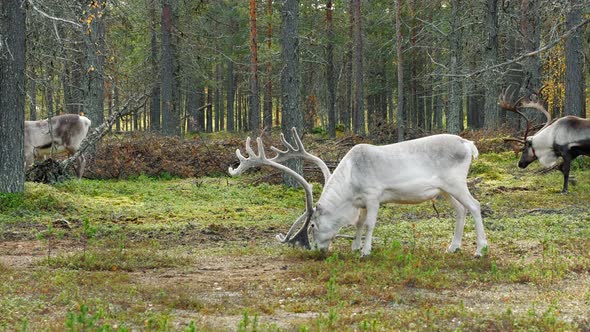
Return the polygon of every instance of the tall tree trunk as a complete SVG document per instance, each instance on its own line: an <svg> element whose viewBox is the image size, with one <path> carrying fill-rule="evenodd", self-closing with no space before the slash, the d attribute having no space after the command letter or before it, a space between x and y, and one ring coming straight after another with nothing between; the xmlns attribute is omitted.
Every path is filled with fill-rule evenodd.
<svg viewBox="0 0 590 332"><path fill-rule="evenodd" d="M235 122L234 118L235 116L234 112L235 96L235 84L234 63L230 58L228 61L228 66L227 73L228 71L227 84L227 129L230 133L235 131Z"/></svg>
<svg viewBox="0 0 590 332"><path fill-rule="evenodd" d="M158 53L157 34L156 27L157 23L156 6L157 0L148 0L149 4L150 20L150 58L151 72L154 79L152 83L150 102L150 131L161 131L161 116L160 93L160 80L158 80L159 73L158 62Z"/></svg>
<svg viewBox="0 0 590 332"><path fill-rule="evenodd" d="M354 32L354 47L353 47L355 87L354 112L354 123L353 127L356 134L361 135L365 135L365 117L364 100L363 77L363 34L362 23L361 0L353 0Z"/></svg>
<svg viewBox="0 0 590 332"><path fill-rule="evenodd" d="M461 42L461 36L459 10L461 4L461 0L451 0L451 31L449 36L450 48L450 76L449 103L449 109L447 119L447 132L454 134L458 134L461 130L463 120L461 116L461 101L462 97L460 80L457 76L459 73L461 66L460 62Z"/></svg>
<svg viewBox="0 0 590 332"><path fill-rule="evenodd" d="M16 193L24 191L24 146L23 142L24 130L25 98L25 58L26 40L25 7L20 0L5 0L0 3L0 35L2 39L0 46L0 181L0 193Z"/></svg>
<svg viewBox="0 0 590 332"><path fill-rule="evenodd" d="M486 0L485 23L485 33L487 34L486 45L484 53L485 63L486 66L492 66L498 62L498 35L499 31L498 20L498 0ZM483 74L485 92L484 101L484 127L490 129L497 128L500 124L500 111L497 103L497 99L499 94L498 87L498 78L494 71L488 70Z"/></svg>
<svg viewBox="0 0 590 332"><path fill-rule="evenodd" d="M566 51L565 96L564 115L573 115L586 118L585 101L585 80L584 55L582 33L581 29L579 29L566 38ZM582 19L582 0L571 0L570 9L566 15L566 29L571 29L581 23Z"/></svg>
<svg viewBox="0 0 590 332"><path fill-rule="evenodd" d="M537 50L540 46L540 23L541 25L540 1L536 0L522 0L520 10L520 31L521 35L526 37L521 39L522 53L528 53ZM541 87L541 65L539 56L526 57L522 62L522 67L523 79L520 91L520 96L529 96L533 93L537 92ZM524 110L531 120L538 123L546 120L540 112L531 110ZM523 121L520 126L524 126Z"/></svg>
<svg viewBox="0 0 590 332"><path fill-rule="evenodd" d="M197 91L197 105L198 107L196 115L196 129L199 133L205 131L205 119L206 107L204 107L206 104L204 88L202 83L198 83L195 88Z"/></svg>
<svg viewBox="0 0 590 332"><path fill-rule="evenodd" d="M263 105L263 124L265 128L271 129L273 124L272 114L273 110L273 104L272 71L273 73L272 61L268 60L266 66L266 76L265 91ZM273 30L272 26L273 6L273 0L267 0L267 49L270 54L272 51L272 40ZM278 121L278 118L275 120Z"/></svg>
<svg viewBox="0 0 590 332"><path fill-rule="evenodd" d="M164 0L162 4L162 19L161 23L162 35L161 83L162 113L162 134L169 136L180 136L180 112L179 93L177 77L178 63L175 38L172 33L172 29L175 21L175 0Z"/></svg>
<svg viewBox="0 0 590 332"><path fill-rule="evenodd" d="M213 132L213 108L212 104L213 98L213 90L211 86L207 87L207 104L208 104L206 117L207 121L206 127L206 131L210 133Z"/></svg>
<svg viewBox="0 0 590 332"><path fill-rule="evenodd" d="M29 108L30 106L29 113L29 120L33 121L36 120L37 116L37 101L36 94L37 96L36 72L34 64L33 64L29 73L30 77L28 81L29 83Z"/></svg>
<svg viewBox="0 0 590 332"><path fill-rule="evenodd" d="M282 26L281 33L282 63L283 67L281 71L282 131L287 134L292 127L296 127L301 134L303 127L303 117L300 108L300 85L301 77L299 60L300 56L298 32L299 30L299 0L282 0ZM284 164L299 174L303 173L302 161L297 159L293 159ZM297 181L288 176L284 176L284 181L287 185L294 186L298 185ZM294 144L291 138L288 139ZM292 135L286 135L287 138Z"/></svg>
<svg viewBox="0 0 590 332"><path fill-rule="evenodd" d="M260 100L259 89L258 66L258 57L257 34L256 2L256 0L250 0L249 4L250 22L250 46L251 50L250 67L250 88L251 92L250 105L250 128L256 136L260 128Z"/></svg>
<svg viewBox="0 0 590 332"><path fill-rule="evenodd" d="M99 2L91 1L89 4L88 20L91 20L84 32L84 42L85 46L84 63L84 84L83 88L84 94L84 105L83 110L88 118L92 121L92 126L96 127L100 125L104 122L104 103L103 99L104 91L104 56L105 52L104 31L104 20L103 16L107 6L99 4Z"/></svg>
<svg viewBox="0 0 590 332"><path fill-rule="evenodd" d="M46 100L48 115L52 116L55 114L54 87L54 74L53 67L52 63L49 63L46 68L46 76L47 74L46 81L45 96Z"/></svg>
<svg viewBox="0 0 590 332"><path fill-rule="evenodd" d="M223 112L222 91L221 87L223 83L222 80L222 65L218 63L215 67L215 80L214 97L215 131L219 132L223 130L224 126L224 122L223 120L224 116Z"/></svg>
<svg viewBox="0 0 590 332"><path fill-rule="evenodd" d="M198 119L197 108L199 107L198 94L198 82L194 73L190 73L188 80L188 86L186 98L186 116L188 120L188 124L187 128L189 132L199 132L198 125Z"/></svg>
<svg viewBox="0 0 590 332"><path fill-rule="evenodd" d="M404 141L405 133L405 124L404 101L404 96L403 53L403 37L401 25L401 12L402 0L396 0L396 35L397 67L398 94L397 103L397 122L398 142Z"/></svg>
<svg viewBox="0 0 590 332"><path fill-rule="evenodd" d="M326 50L327 54L326 83L327 92L328 122L328 132L330 137L333 138L336 136L336 110L335 106L336 98L336 83L334 77L334 37L335 39L333 24L333 13L332 0L327 0L326 7L326 24L327 46Z"/></svg>

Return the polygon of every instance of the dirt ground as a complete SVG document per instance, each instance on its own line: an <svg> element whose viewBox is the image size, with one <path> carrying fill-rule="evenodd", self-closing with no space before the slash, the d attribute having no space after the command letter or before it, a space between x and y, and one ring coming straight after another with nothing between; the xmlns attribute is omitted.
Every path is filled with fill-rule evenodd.
<svg viewBox="0 0 590 332"><path fill-rule="evenodd" d="M288 283L296 281L290 273L293 264L302 264L291 259L249 254L229 257L209 256L199 256L191 266L179 268L163 268L129 273L129 283L143 287L164 288L172 288L186 285L188 291L201 300L204 306L216 305L223 301L229 305L241 303L248 298L261 298L275 307L272 313L259 315L257 320L262 324L272 324L281 329L291 329L299 324L308 323L321 314L317 312L286 312L282 303L286 300L274 293L261 290L261 294L252 294L258 291L250 285L254 279L259 288L279 281ZM477 284L456 290L436 290L407 287L397 291L402 298L414 299L436 303L447 303L462 304L467 310L480 313L503 313L508 306L514 314L522 314L530 310L533 303L539 312L543 312L556 303L548 303L547 299L559 298L557 317L566 321L579 321L590 316L590 308L588 296L590 292L590 273L570 274L564 279L547 287L526 283L496 284L483 288ZM46 243L36 240L0 241L0 264L8 268L18 270L33 270L38 268L35 263L47 256ZM242 319L243 315L222 315L212 310L209 315L206 310L175 310L173 325L180 329L189 321L197 321L216 329L235 330ZM54 244L54 254L81 250L77 244L65 239ZM409 304L402 304L398 306L392 306L386 310L403 310ZM450 322L459 328L461 321ZM357 312L362 313L363 308L359 308ZM149 308L153 304L145 303Z"/></svg>

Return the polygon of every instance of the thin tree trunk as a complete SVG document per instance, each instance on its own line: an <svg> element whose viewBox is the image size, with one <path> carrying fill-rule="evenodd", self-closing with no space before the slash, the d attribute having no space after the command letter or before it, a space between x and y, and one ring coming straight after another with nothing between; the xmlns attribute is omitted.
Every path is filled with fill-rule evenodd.
<svg viewBox="0 0 590 332"><path fill-rule="evenodd" d="M37 94L36 73L34 64L33 64L29 73L30 77L28 81L29 81L29 108L30 106L29 113L29 120L33 121L36 120L37 116L37 100L36 96Z"/></svg>
<svg viewBox="0 0 590 332"><path fill-rule="evenodd" d="M230 133L235 131L235 122L234 118L235 116L234 112L235 96L235 83L234 64L231 58L228 62L228 68L227 73L228 71L227 84L227 129Z"/></svg>
<svg viewBox="0 0 590 332"><path fill-rule="evenodd" d="M522 38L521 45L523 54L537 50L540 45L540 25L541 21L540 14L540 5L538 0L522 0L520 10L520 33L527 38ZM523 80L520 89L520 96L529 96L533 93L537 92L541 85L541 65L539 56L527 57L522 61ZM531 110L523 110L527 114L532 121L541 122L545 120L544 116L539 112ZM524 127L524 120L521 119L521 127Z"/></svg>
<svg viewBox="0 0 590 332"><path fill-rule="evenodd" d="M250 0L249 4L250 22L250 47L251 51L250 64L250 88L251 92L250 103L250 128L256 136L260 128L260 99L259 90L258 67L258 56L257 33L256 0Z"/></svg>
<svg viewBox="0 0 590 332"><path fill-rule="evenodd" d="M363 31L362 26L361 0L353 0L354 32L354 46L353 48L355 85L354 116L354 132L359 135L365 135L365 118L364 101L363 78L363 39L362 35Z"/></svg>
<svg viewBox="0 0 590 332"><path fill-rule="evenodd" d="M213 94L213 89L209 86L207 89L207 104L209 105L207 108L207 112L206 119L207 117L206 131L210 133L213 132L213 110L212 106Z"/></svg>
<svg viewBox="0 0 590 332"><path fill-rule="evenodd" d="M499 31L498 20L498 0L486 0L487 8L485 16L485 32L487 35L487 40L484 54L486 67L498 63L498 35ZM497 99L499 94L498 87L497 76L494 71L489 70L484 72L484 87L485 95L484 100L485 102L483 111L484 113L484 127L490 129L497 128L500 124L500 111L497 103Z"/></svg>
<svg viewBox="0 0 590 332"><path fill-rule="evenodd" d="M263 120L264 127L270 129L272 128L273 122L272 116L273 110L273 97L272 76L273 70L272 61L268 60L266 66L266 78L263 111L264 115ZM267 49L270 54L272 51L272 40L273 30L272 26L273 6L272 8L273 2L272 0L267 0ZM278 117L277 119L274 121L278 121Z"/></svg>
<svg viewBox="0 0 590 332"><path fill-rule="evenodd" d="M162 6L162 23L161 21L162 37L161 82L162 114L162 134L170 136L180 136L180 107L178 91L177 72L176 44L171 31L175 21L175 17L173 5L174 0L164 0Z"/></svg>
<svg viewBox="0 0 590 332"><path fill-rule="evenodd" d="M149 0L150 24L150 59L151 71L154 79L152 84L150 103L150 131L161 131L161 116L160 93L160 81L158 78L159 74L158 61L158 54L157 35L156 26L157 22L156 5L157 0Z"/></svg>
<svg viewBox="0 0 590 332"><path fill-rule="evenodd" d="M449 36L450 50L450 73L452 77L456 77L459 73L460 67L461 37L459 12L461 4L461 0L451 0L451 31ZM449 110L447 116L447 132L454 134L458 134L461 130L462 125L461 108L461 99L462 95L461 90L461 84L459 80L455 78L451 78L449 93Z"/></svg>
<svg viewBox="0 0 590 332"><path fill-rule="evenodd" d="M93 17L88 27L84 32L84 42L85 46L84 63L84 103L83 110L88 118L92 121L92 126L96 127L100 125L104 122L104 103L103 99L104 91L104 56L105 52L104 31L104 21L103 16L106 9L106 5L101 5L97 6L89 6L89 12L88 17Z"/></svg>
<svg viewBox="0 0 590 332"><path fill-rule="evenodd" d="M332 0L327 0L326 7L326 25L327 29L326 33L327 37L327 46L326 51L327 60L326 77L328 117L328 132L330 137L333 138L336 136L336 83L334 77L334 42L333 13Z"/></svg>
<svg viewBox="0 0 590 332"><path fill-rule="evenodd" d="M397 65L398 95L397 104L397 122L398 142L404 141L405 133L405 125L404 102L404 96L403 53L403 37L401 25L401 12L402 0L396 0L396 37Z"/></svg>

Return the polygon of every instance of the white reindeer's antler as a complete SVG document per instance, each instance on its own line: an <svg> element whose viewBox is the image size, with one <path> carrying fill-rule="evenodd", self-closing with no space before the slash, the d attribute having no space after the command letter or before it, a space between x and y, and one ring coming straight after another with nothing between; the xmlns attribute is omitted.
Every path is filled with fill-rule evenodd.
<svg viewBox="0 0 590 332"><path fill-rule="evenodd" d="M277 154L272 160L280 163L297 157L301 158L306 159L316 164L321 170L324 177L324 185L331 176L330 170L329 169L323 160L316 156L311 154L305 150L303 143L297 132L296 127L291 128L292 136L295 141L296 146L291 145L285 138L282 132L280 136L282 144L286 147L286 150L281 150L271 145L271 150Z"/></svg>
<svg viewBox="0 0 590 332"><path fill-rule="evenodd" d="M273 147L270 148L278 154L272 159L267 159L261 137L257 137L258 154L251 148L251 138L247 137L245 148L248 157L244 157L238 148L235 153L240 161L239 165L236 169L229 167L229 174L233 176L238 175L251 168L264 165L270 166L279 170L293 177L301 184L305 191L306 203L306 210L304 214L299 217L291 227L285 237L281 234L275 236L279 241L305 247L310 248L307 230L313 211L313 204L312 187L302 176L278 162L291 159L295 157L302 157L314 161L322 169L326 182L330 175L328 168L320 159L306 152L300 139L293 127L293 134L298 148L295 148L286 141L282 135L281 139L288 149L283 151ZM326 169L322 168L319 163L323 164ZM302 222L304 226L298 228Z"/></svg>

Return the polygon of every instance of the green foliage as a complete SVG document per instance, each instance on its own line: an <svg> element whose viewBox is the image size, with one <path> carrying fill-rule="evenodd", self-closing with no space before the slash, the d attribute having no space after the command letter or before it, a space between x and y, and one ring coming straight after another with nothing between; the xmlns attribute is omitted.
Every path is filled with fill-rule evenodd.
<svg viewBox="0 0 590 332"><path fill-rule="evenodd" d="M0 330L161 330L216 331L228 327L250 332L295 329L303 331L338 330L384 331L389 330L580 330L589 324L581 318L572 321L564 317L582 317L579 310L572 312L572 303L590 303L590 290L586 275L590 270L590 221L587 203L590 199L589 169L584 166L574 171L579 180L568 195L560 195L561 174L537 175L534 168L521 170L514 166L515 158L512 153L482 154L474 164L469 178L482 177L469 188L481 204L490 248L484 258L472 259L476 244L471 216L467 220L462 250L452 255L445 252L454 230L454 209L444 201L437 201L438 218L430 202L417 205L384 205L380 210L371 256L361 258L350 250L350 242L336 238L326 258L314 252L277 245L273 235L286 230L304 208L302 190L266 183L251 185L258 175L233 178L165 179L142 175L126 180L75 180L52 186L27 183L27 190L0 212L1 236L13 236L0 247L0 254L8 261L0 263ZM35 244L29 265L6 254L12 240L25 245ZM45 210L24 211L44 201ZM314 195L320 195L322 185L315 185ZM346 227L341 233L355 233Z"/></svg>

